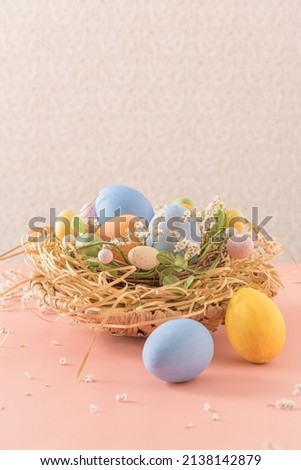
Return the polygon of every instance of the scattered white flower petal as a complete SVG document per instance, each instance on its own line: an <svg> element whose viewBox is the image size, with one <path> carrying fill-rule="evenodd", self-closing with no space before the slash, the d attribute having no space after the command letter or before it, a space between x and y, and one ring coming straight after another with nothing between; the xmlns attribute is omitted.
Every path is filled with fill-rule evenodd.
<svg viewBox="0 0 301 470"><path fill-rule="evenodd" d="M205 402L203 406L203 410L207 412L210 411L214 410L213 409L209 402Z"/></svg>
<svg viewBox="0 0 301 470"><path fill-rule="evenodd" d="M282 448L278 446L279 445L273 443L269 441L264 441L262 444L262 448L265 450L282 450Z"/></svg>
<svg viewBox="0 0 301 470"><path fill-rule="evenodd" d="M220 416L216 413L213 413L212 415L212 419L213 421L217 421L220 420Z"/></svg>
<svg viewBox="0 0 301 470"><path fill-rule="evenodd" d="M25 377L28 379L31 379L33 377L29 374L30 373L26 371L25 373Z"/></svg>
<svg viewBox="0 0 301 470"><path fill-rule="evenodd" d="M58 344L57 340L53 339L55 340L52 340L50 341L53 346L59 345Z"/></svg>
<svg viewBox="0 0 301 470"><path fill-rule="evenodd" d="M194 427L194 424L192 423L187 423L185 427L185 428L190 429Z"/></svg>
<svg viewBox="0 0 301 470"><path fill-rule="evenodd" d="M295 408L296 404L293 400L290 400L283 398L275 402L274 406L278 409L291 409Z"/></svg>
<svg viewBox="0 0 301 470"><path fill-rule="evenodd" d="M67 360L66 357L60 357L59 360L59 364L63 366L67 364Z"/></svg>
<svg viewBox="0 0 301 470"><path fill-rule="evenodd" d="M94 404L90 404L92 405L89 405L89 411L92 413L94 413L98 411L98 407Z"/></svg>
<svg viewBox="0 0 301 470"><path fill-rule="evenodd" d="M121 394L117 394L115 397L115 400L118 401L127 401L128 397L129 396L125 393L119 393Z"/></svg>
<svg viewBox="0 0 301 470"><path fill-rule="evenodd" d="M301 385L299 382L297 385L296 383L292 392L292 395L296 396L300 394L301 390Z"/></svg>
<svg viewBox="0 0 301 470"><path fill-rule="evenodd" d="M93 378L92 374L87 374L84 379L84 380L86 383L90 383L93 382Z"/></svg>
<svg viewBox="0 0 301 470"><path fill-rule="evenodd" d="M23 392L23 395L26 396L30 396L32 395L28 392Z"/></svg>

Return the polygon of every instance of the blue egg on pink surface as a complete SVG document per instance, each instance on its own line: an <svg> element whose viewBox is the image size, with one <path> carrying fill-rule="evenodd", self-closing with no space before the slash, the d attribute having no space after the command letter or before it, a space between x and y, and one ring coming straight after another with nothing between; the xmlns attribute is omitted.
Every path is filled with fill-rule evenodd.
<svg viewBox="0 0 301 470"><path fill-rule="evenodd" d="M131 187L123 185L108 185L100 191L95 201L95 206L98 219L101 225L105 223L106 221L119 215L130 214L143 218L149 223L155 213L149 200L139 191Z"/></svg>
<svg viewBox="0 0 301 470"><path fill-rule="evenodd" d="M144 365L149 372L156 377L164 381L175 383L188 381L194 378L204 371L208 366L212 359L214 351L214 345L211 333L200 323L194 320L185 318L181 319L175 319L167 321L156 328L147 339L144 345L142 356Z"/></svg>

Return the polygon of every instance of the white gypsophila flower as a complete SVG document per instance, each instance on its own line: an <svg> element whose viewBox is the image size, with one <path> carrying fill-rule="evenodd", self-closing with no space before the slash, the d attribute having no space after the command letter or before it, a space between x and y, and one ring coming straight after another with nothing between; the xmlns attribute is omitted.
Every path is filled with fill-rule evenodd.
<svg viewBox="0 0 301 470"><path fill-rule="evenodd" d="M200 245L185 238L176 243L175 246L174 251L177 253L183 252L184 253L184 257L187 261L188 260L199 254L201 249Z"/></svg>

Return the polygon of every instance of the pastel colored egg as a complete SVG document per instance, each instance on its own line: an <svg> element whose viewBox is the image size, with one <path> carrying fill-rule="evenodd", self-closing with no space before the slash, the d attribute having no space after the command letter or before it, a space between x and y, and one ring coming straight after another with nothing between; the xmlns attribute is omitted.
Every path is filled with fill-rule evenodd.
<svg viewBox="0 0 301 470"><path fill-rule="evenodd" d="M129 262L133 265L139 269L148 271L158 266L159 262L157 259L157 254L160 252L156 248L145 246L136 246L129 251L128 256Z"/></svg>
<svg viewBox="0 0 301 470"><path fill-rule="evenodd" d="M180 197L176 199L171 203L175 204L179 204L184 207L188 210L192 210L194 206L194 205L191 199L184 197Z"/></svg>
<svg viewBox="0 0 301 470"><path fill-rule="evenodd" d="M124 185L109 185L102 189L97 196L95 203L96 213L100 224L103 225L108 220L124 214L131 214L146 219L148 223L152 218L154 214L153 208L149 200L141 193L135 189Z"/></svg>
<svg viewBox="0 0 301 470"><path fill-rule="evenodd" d="M79 214L81 218L85 219L90 218L96 219L97 215L96 213L95 202L93 201L89 203L85 203L80 210Z"/></svg>
<svg viewBox="0 0 301 470"><path fill-rule="evenodd" d="M233 236L228 239L226 245L226 249L230 257L237 259L242 259L250 257L254 249L254 244L250 237L244 234L238 234Z"/></svg>
<svg viewBox="0 0 301 470"><path fill-rule="evenodd" d="M244 216L242 212L236 209L228 209L226 212L226 219L225 226L228 227L234 227L235 229L238 233L242 233L244 231L245 225L247 221Z"/></svg>
<svg viewBox="0 0 301 470"><path fill-rule="evenodd" d="M82 234L80 234L76 239L76 245L75 245L79 254L91 257L97 257L100 250L100 245L98 244L93 244L99 242L100 242L100 240L98 236L94 234L86 233Z"/></svg>
<svg viewBox="0 0 301 470"><path fill-rule="evenodd" d="M214 345L211 333L200 323L194 320L185 319L173 319L167 321L156 328L147 339L144 345L142 354L144 365L149 372L156 377L162 380L175 383L188 381L194 378L205 370L210 363L214 352Z"/></svg>
<svg viewBox="0 0 301 470"><path fill-rule="evenodd" d="M130 214L125 214L109 220L96 231L97 236L99 236L102 241L113 242L118 238L122 243L118 246L126 256L131 249L137 246L142 244L139 238L136 236L138 231L137 224L144 223L140 218L134 215ZM115 259L122 261L124 260L119 250L111 246Z"/></svg>
<svg viewBox="0 0 301 470"><path fill-rule="evenodd" d="M112 250L111 250L107 248L103 248L99 251L98 256L98 258L100 262L104 264L108 264L112 262L114 256Z"/></svg>
<svg viewBox="0 0 301 470"><path fill-rule="evenodd" d="M197 220L193 218L186 219L184 215L187 209L180 205L176 204L166 206L155 214L149 225L149 235L146 241L146 246L152 246L161 251L165 251L174 252L177 243L182 240L185 239L200 245L201 241L201 232Z"/></svg>
<svg viewBox="0 0 301 470"><path fill-rule="evenodd" d="M285 321L281 312L273 300L263 293L252 288L242 288L235 292L228 304L225 319L226 333L230 343L235 350L240 356L249 361L255 363L266 363L270 361L279 354L284 345L286 336L286 330Z"/></svg>
<svg viewBox="0 0 301 470"><path fill-rule="evenodd" d="M69 210L64 210L60 212L56 218L54 229L55 235L59 240L61 240L67 235L75 235L75 233L72 227L71 226L71 222L75 215L76 215L74 211L67 209Z"/></svg>

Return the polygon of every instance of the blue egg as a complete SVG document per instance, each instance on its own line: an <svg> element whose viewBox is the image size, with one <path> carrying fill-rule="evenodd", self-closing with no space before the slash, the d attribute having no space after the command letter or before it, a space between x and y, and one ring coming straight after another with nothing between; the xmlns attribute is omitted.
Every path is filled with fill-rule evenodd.
<svg viewBox="0 0 301 470"><path fill-rule="evenodd" d="M200 323L194 320L185 318L179 319L169 320L162 324L154 330L145 342L142 355L144 364L147 370L156 377L162 380L175 383L188 381L194 378L206 369L212 359L214 351L214 345L211 333Z"/></svg>
<svg viewBox="0 0 301 470"><path fill-rule="evenodd" d="M135 189L124 185L108 185L101 190L96 198L95 205L97 216L101 225L111 218L120 215L128 214L137 216L146 219L149 223L154 214L153 208L149 200L141 193Z"/></svg>
<svg viewBox="0 0 301 470"><path fill-rule="evenodd" d="M201 233L198 222L194 218L185 219L184 215L187 210L185 207L177 204L171 204L166 206L160 211L155 214L149 225L149 231L150 233L146 241L146 245L154 247L160 251L165 251L174 252L176 243L184 239L200 244L201 242ZM176 232L176 237L173 232Z"/></svg>

